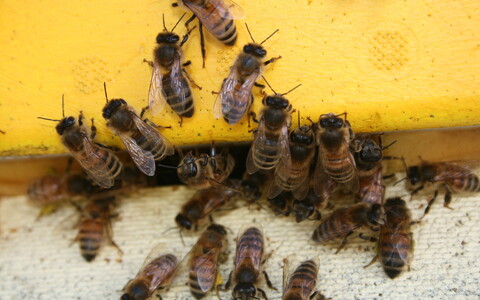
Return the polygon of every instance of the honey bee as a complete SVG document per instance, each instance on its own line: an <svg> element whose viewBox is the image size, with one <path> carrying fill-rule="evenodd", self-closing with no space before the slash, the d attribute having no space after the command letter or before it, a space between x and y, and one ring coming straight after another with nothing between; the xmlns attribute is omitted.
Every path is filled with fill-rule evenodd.
<svg viewBox="0 0 480 300"><path fill-rule="evenodd" d="M248 172L245 172L241 181L241 186L240 188L242 192L242 196L246 199L248 203L253 203L260 199L263 193L263 189L265 185L268 181L271 175L270 172L257 172L253 174L248 174Z"/></svg>
<svg viewBox="0 0 480 300"><path fill-rule="evenodd" d="M107 102L103 110L103 117L107 120L107 125L123 142L129 154L136 165L142 172L148 176L153 176L156 168L155 162L163 159L167 156L174 154L174 149L168 140L157 131L154 127L159 127L147 119L145 120L142 119L145 109L144 109L139 117L133 107L129 106L124 99L113 99L109 101L106 97ZM105 85L105 96L107 97L106 90Z"/></svg>
<svg viewBox="0 0 480 300"><path fill-rule="evenodd" d="M149 63L153 68L148 96L149 102L149 108L152 114L156 115L161 112L165 104L168 103L172 109L178 114L181 120L179 124L182 124L183 117L189 118L193 116L194 110L194 102L190 86L187 80L193 82L184 68L192 63L188 61L182 64L183 52L181 48L188 39L190 33L194 28L186 33L181 42L178 35L172 32L184 16L181 17L171 31L166 28L164 16L162 14L163 20L164 31L158 34L156 38L157 46L154 50L153 54L154 58L153 62L144 61Z"/></svg>
<svg viewBox="0 0 480 300"><path fill-rule="evenodd" d="M272 198L267 198L267 200L271 208L275 214L275 215L279 216L289 216L292 210L292 205L294 201L295 200L291 191L282 191L281 193L276 196Z"/></svg>
<svg viewBox="0 0 480 300"><path fill-rule="evenodd" d="M410 263L412 259L413 249L413 241L412 234L410 230L411 220L411 215L406 205L405 201L400 198L392 198L387 200L384 206L386 215L386 222L381 228L377 247L378 251L377 255L370 264L374 262L377 258L379 256L383 269L389 278L393 279L399 275L406 265L410 271Z"/></svg>
<svg viewBox="0 0 480 300"><path fill-rule="evenodd" d="M279 194L282 190L291 191L296 199L301 200L306 197L310 187L310 166L315 154L315 143L313 131L312 131L310 126L304 125L300 126L290 133L289 147L291 158L291 162L287 162L285 166L285 160L280 160L279 164L275 171L275 175L269 190L269 198L274 197ZM300 116L299 118L299 125L300 123Z"/></svg>
<svg viewBox="0 0 480 300"><path fill-rule="evenodd" d="M361 202L352 206L335 210L332 214L325 218L313 233L312 238L315 242L322 243L339 238L343 238L342 242L336 253L337 253L346 245L348 236L352 234L356 230L362 227L368 227L374 231L378 231L379 226L385 224L385 213L381 205L377 204L370 204L365 202Z"/></svg>
<svg viewBox="0 0 480 300"><path fill-rule="evenodd" d="M231 46L235 44L237 37L237 32L234 19L238 19L243 17L243 11L237 4L230 0L180 0L179 2L191 10L194 15L187 21L186 26L197 17L200 24L199 31L200 29L201 46L203 62L203 67L205 67L205 46L202 26L219 41L228 46Z"/></svg>
<svg viewBox="0 0 480 300"><path fill-rule="evenodd" d="M359 182L357 174L355 161L350 149L350 144L354 138L354 134L351 128L350 123L346 120L346 113L344 113L345 119L339 118L343 114L337 115L330 113L321 115L316 126L317 131L316 136L316 142L319 147L316 168L314 174L314 189L316 194L321 197L329 194L328 190L332 187L331 180L340 183L345 184L348 189L356 193L359 188Z"/></svg>
<svg viewBox="0 0 480 300"><path fill-rule="evenodd" d="M282 176L286 177L285 173L289 173L292 165L290 149L289 144L288 129L291 123L291 113L292 107L288 100L284 96L301 85L298 85L286 93L280 94L274 91L275 95L265 96L262 102L264 106L261 112L258 129L256 129L255 138L249 151L246 163L247 173L252 174L259 170L269 170L273 169L280 163L282 170ZM272 195L276 194L272 192Z"/></svg>
<svg viewBox="0 0 480 300"><path fill-rule="evenodd" d="M176 273L179 263L179 262L176 256L172 254L161 254L164 250L163 245L159 245L154 248L147 257L143 265L133 280L130 280L123 289L124 294L120 298L120 300L145 300L150 298L156 291L167 288L170 284ZM161 299L160 295L157 296Z"/></svg>
<svg viewBox="0 0 480 300"><path fill-rule="evenodd" d="M226 122L232 125L236 124L242 119L246 112L250 111L250 108L253 102L252 89L255 84L258 77L263 71L263 67L282 57L272 58L264 62L267 51L263 48L262 44L278 31L278 29L258 45L252 38L253 43L249 43L243 47L243 52L239 54L231 68L229 75L224 80L214 106L214 115L216 119L224 118Z"/></svg>
<svg viewBox="0 0 480 300"><path fill-rule="evenodd" d="M322 201L322 198L317 196L311 188L307 194L307 195L304 199L300 200L295 199L293 203L293 207L292 209L295 216L296 222L299 223L307 219L314 220L321 220L321 214L320 209L327 206L328 202Z"/></svg>
<svg viewBox="0 0 480 300"><path fill-rule="evenodd" d="M193 229L197 230L200 222L204 220L208 216L210 216L212 212L221 207L223 207L233 199L238 193L236 189L231 189L226 187L213 186L208 188L197 191L182 207L180 213L176 216L175 220L178 226L181 228L189 230ZM234 187L238 188L240 184L238 181L229 180L229 183L233 183Z"/></svg>
<svg viewBox="0 0 480 300"><path fill-rule="evenodd" d="M263 233L260 228L253 226L241 230L237 239L236 254L234 265L234 269L230 274L229 279L225 286L227 290L230 287L232 280L236 283L232 294L234 299L248 300L257 299L256 295L258 290L266 300L267 298L266 294L262 289L255 287L258 283L260 275L261 267L264 251L264 242ZM263 271L267 284L270 288L273 288L266 272Z"/></svg>
<svg viewBox="0 0 480 300"><path fill-rule="evenodd" d="M198 157L194 156L192 152L187 153L183 158L177 169L177 174L180 181L193 188L198 189L204 189L212 186L212 182L216 184L223 182L231 173L235 165L235 159L225 150L218 154L216 152L214 145L212 146L210 155L203 153Z"/></svg>
<svg viewBox="0 0 480 300"><path fill-rule="evenodd" d="M59 120L37 117L40 119L59 122L56 127L56 131L60 136L62 144L69 150L72 155L81 166L87 174L95 183L104 188L109 188L113 186L115 182L115 178L122 172L122 164L116 156L102 145L92 141L96 135L96 128L92 117L91 134L83 122L84 117L82 112L77 120L73 116L65 117L64 112L64 98L62 94L62 111L63 119Z"/></svg>
<svg viewBox="0 0 480 300"><path fill-rule="evenodd" d="M189 262L189 284L192 295L197 299L201 299L205 297L210 290L215 287L217 281L218 271L218 264L226 261L227 257L226 253L227 245L227 232L223 226L216 224L212 224L207 229L199 238L192 251Z"/></svg>
<svg viewBox="0 0 480 300"><path fill-rule="evenodd" d="M322 294L317 291L314 291L317 281L318 268L319 264L318 259L312 259L301 262L292 272L287 271L289 270L291 262L288 258L284 260L283 291L282 300L324 300L325 298Z"/></svg>
<svg viewBox="0 0 480 300"><path fill-rule="evenodd" d="M78 240L81 254L87 262L91 262L96 257L105 238L122 254L124 253L113 240L113 235L111 223L111 218L115 216L111 210L115 196L109 196L108 192L106 192L108 196L96 195L93 198L82 211L82 217L79 224L79 232L74 241L75 242Z"/></svg>
<svg viewBox="0 0 480 300"><path fill-rule="evenodd" d="M468 166L468 162L432 162L422 161L419 165L407 167L407 178L413 190L411 193L412 196L421 190L426 186L433 184L438 184L434 194L430 199L425 211L424 216L428 213L438 194L438 185L442 186L445 190L444 207L450 208L449 205L452 199L452 194L456 192L480 192L480 183L478 176L471 171Z"/></svg>
<svg viewBox="0 0 480 300"><path fill-rule="evenodd" d="M381 144L381 139L379 135L379 145L371 138L365 138L355 139L354 143L358 144L358 151L354 154L359 180L359 189L356 195L356 201L359 202L361 201L374 204L382 204L385 190L385 186L383 184L382 164L383 156L383 150L391 146L394 142L384 147Z"/></svg>

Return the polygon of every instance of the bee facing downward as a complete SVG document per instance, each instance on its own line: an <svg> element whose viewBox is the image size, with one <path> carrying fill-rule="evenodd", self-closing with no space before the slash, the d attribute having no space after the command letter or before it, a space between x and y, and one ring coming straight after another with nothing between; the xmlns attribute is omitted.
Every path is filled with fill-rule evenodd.
<svg viewBox="0 0 480 300"><path fill-rule="evenodd" d="M49 119L41 117L37 117L40 119L59 122L56 127L56 131L60 136L62 144L69 150L72 155L81 166L87 174L95 183L104 188L109 188L113 186L115 182L115 178L121 173L123 167L118 157L101 145L93 141L96 135L96 129L92 118L91 134L83 123L84 116L81 112L77 120L74 116L65 117L64 112L64 98L62 94L62 113L64 118L60 120Z"/></svg>
<svg viewBox="0 0 480 300"><path fill-rule="evenodd" d="M165 21L163 18L164 31L158 34L156 40L158 45L154 51L154 57L153 68L148 98L149 98L149 107L153 115L157 115L163 108L166 101L182 120L183 117L189 118L193 116L194 110L194 105L192 93L187 79L193 82L189 77L187 72L183 67L187 66L192 62L188 61L182 64L183 53L181 48L188 39L191 30L187 32L181 41L178 35L173 32L173 31L181 19L176 24L169 32L165 26Z"/></svg>
<svg viewBox="0 0 480 300"><path fill-rule="evenodd" d="M109 101L106 92L106 86L104 85L107 102L103 110L103 116L107 122L107 126L114 131L117 136L122 140L129 154L136 165L143 173L149 176L153 176L156 168L155 161L161 160L166 156L174 154L174 149L170 142L157 131L153 126L158 127L147 119L145 120L142 119L145 109L143 109L139 117L133 107L129 106L124 99L113 99Z"/></svg>
<svg viewBox="0 0 480 300"><path fill-rule="evenodd" d="M271 63L281 57L272 58L263 62L267 52L261 45L278 31L278 29L259 44L255 43L252 36L253 43L246 44L243 48L243 52L239 54L234 63L227 78L223 82L214 106L214 115L217 120L222 117L231 125L238 123L249 110L253 102L252 89L255 84L256 79L260 76L263 71L263 67ZM248 26L246 25L249 32Z"/></svg>

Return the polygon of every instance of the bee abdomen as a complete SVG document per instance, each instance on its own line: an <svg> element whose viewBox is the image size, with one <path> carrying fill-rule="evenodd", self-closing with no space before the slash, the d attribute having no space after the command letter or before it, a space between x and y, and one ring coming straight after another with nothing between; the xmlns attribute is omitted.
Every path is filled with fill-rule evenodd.
<svg viewBox="0 0 480 300"><path fill-rule="evenodd" d="M223 15L220 15L220 10L212 6L209 12L203 19L208 20L208 22L202 22L206 29L220 41L226 45L230 46L234 44L237 37L237 33L235 24L227 8L225 7L221 10L225 12Z"/></svg>
<svg viewBox="0 0 480 300"><path fill-rule="evenodd" d="M201 299L205 297L211 288L204 292L200 286L198 276L196 272L192 271L190 271L189 278L189 284L192 295L197 299ZM214 262L210 260L207 264L202 267L203 268L207 269L212 270L214 276L205 277L211 274L202 274L204 277L202 281L205 286L208 280L208 286L213 287L216 277L216 266Z"/></svg>
<svg viewBox="0 0 480 300"><path fill-rule="evenodd" d="M272 169L276 166L279 161L281 157L281 148L276 141L270 141L270 143L267 141L265 145L261 145L261 146L255 149L254 157L254 161L257 167L261 169L268 170Z"/></svg>
<svg viewBox="0 0 480 300"><path fill-rule="evenodd" d="M379 254L382 266L385 272L389 277L393 279L399 275L406 264L405 260L409 258L411 246L409 242L400 243L400 241L408 241L411 239L408 235L397 232L394 233L388 233L383 236L380 241L379 250Z"/></svg>
<svg viewBox="0 0 480 300"><path fill-rule="evenodd" d="M449 182L450 185L454 190L468 192L476 192L480 191L480 189L479 178L474 174L469 174L468 176L461 178L452 179L450 183Z"/></svg>
<svg viewBox="0 0 480 300"><path fill-rule="evenodd" d="M312 239L317 242L324 242L332 240L341 237L341 236L338 232L335 218L333 217L329 217L316 228L313 234Z"/></svg>
<svg viewBox="0 0 480 300"><path fill-rule="evenodd" d="M82 222L78 236L79 244L81 253L84 258L88 261L92 261L96 256L101 245L103 241L103 225L101 221L88 219Z"/></svg>
<svg viewBox="0 0 480 300"><path fill-rule="evenodd" d="M172 88L172 84L170 74L166 74L162 79L162 85L165 96L167 102L170 106L179 116L186 117L192 117L194 112L194 105L192 93L188 83L182 75L181 83L182 82L182 92L177 92Z"/></svg>
<svg viewBox="0 0 480 300"><path fill-rule="evenodd" d="M355 175L355 169L353 165L348 161L347 157L340 158L328 159L324 164L325 172L335 181L340 183L344 183L350 181Z"/></svg>

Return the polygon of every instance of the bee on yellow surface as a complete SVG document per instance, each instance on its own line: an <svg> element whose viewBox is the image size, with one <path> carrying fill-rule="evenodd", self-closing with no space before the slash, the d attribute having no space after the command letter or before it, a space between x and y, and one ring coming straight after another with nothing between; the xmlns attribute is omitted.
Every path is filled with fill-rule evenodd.
<svg viewBox="0 0 480 300"><path fill-rule="evenodd" d="M121 139L127 150L130 156L138 168L145 174L149 176L153 176L155 172L156 166L155 162L163 159L167 156L174 154L174 148L166 138L160 134L155 127L159 127L148 120L142 119L145 110L138 116L133 107L129 106L125 100L121 99L114 99L108 101L105 87L105 95L107 99L107 103L103 109L103 116L107 122L107 126Z"/></svg>
<svg viewBox="0 0 480 300"><path fill-rule="evenodd" d="M82 167L87 174L95 183L104 188L109 188L113 186L115 182L115 178L122 172L122 164L116 155L115 155L103 146L99 147L100 144L94 142L93 140L96 135L96 128L92 119L91 133L83 123L84 117L81 112L78 119L72 116L65 117L64 112L64 98L62 94L62 109L63 119L59 120L50 119L39 117L41 119L60 122L56 127L56 131L60 136L62 144L65 146L76 160Z"/></svg>
<svg viewBox="0 0 480 300"><path fill-rule="evenodd" d="M219 93L214 106L214 114L215 118L219 119L223 117L230 125L234 125L240 121L246 113L250 111L251 104L253 103L252 89L255 84L257 79L263 71L263 67L271 63L281 57L272 58L264 62L267 51L263 48L262 44L279 30L277 30L259 44L256 44L255 41L244 46L241 54L239 54L234 63L227 78L224 79Z"/></svg>

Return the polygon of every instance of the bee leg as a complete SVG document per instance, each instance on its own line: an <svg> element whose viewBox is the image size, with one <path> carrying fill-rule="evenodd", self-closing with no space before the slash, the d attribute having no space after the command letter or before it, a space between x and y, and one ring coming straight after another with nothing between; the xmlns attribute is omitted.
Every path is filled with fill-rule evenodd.
<svg viewBox="0 0 480 300"><path fill-rule="evenodd" d="M226 283L223 288L223 291L225 291L229 289L231 284L232 275L233 271L231 271L229 275L229 277Z"/></svg>
<svg viewBox="0 0 480 300"><path fill-rule="evenodd" d="M83 111L80 111L80 113L78 119L79 125L81 126L83 125L83 121L85 117L84 118Z"/></svg>
<svg viewBox="0 0 480 300"><path fill-rule="evenodd" d="M179 126L182 127L183 121L183 117L179 116L180 120L179 122Z"/></svg>
<svg viewBox="0 0 480 300"><path fill-rule="evenodd" d="M153 61L149 61L145 59L144 58L143 62L149 64L151 68L152 67L153 69L154 65Z"/></svg>
<svg viewBox="0 0 480 300"><path fill-rule="evenodd" d="M94 142L94 144L102 148L110 150L116 152L120 151L120 149L116 147L112 146L107 146L103 144L96 142Z"/></svg>
<svg viewBox="0 0 480 300"><path fill-rule="evenodd" d="M422 185L412 191L410 194L411 196L410 200L412 200L413 196L414 195L420 191L424 188L424 185Z"/></svg>
<svg viewBox="0 0 480 300"><path fill-rule="evenodd" d="M309 299L312 300L324 300L325 298L326 297L322 295L319 291L315 291L310 297Z"/></svg>
<svg viewBox="0 0 480 300"><path fill-rule="evenodd" d="M5 131L1 130L0 129L0 133L5 135L7 133Z"/></svg>
<svg viewBox="0 0 480 300"><path fill-rule="evenodd" d="M116 248L121 255L123 255L123 252L119 246L115 243L113 239L113 235L112 226L110 221L109 219L106 223L106 236L110 244Z"/></svg>
<svg viewBox="0 0 480 300"><path fill-rule="evenodd" d="M194 14L184 23L186 24L184 24L187 29L188 31L189 29L189 25L194 19L195 21L196 15Z"/></svg>
<svg viewBox="0 0 480 300"><path fill-rule="evenodd" d="M185 69L182 69L182 72L184 72L185 76L189 81L192 84L200 90L202 90L202 87L201 87L197 84L193 80L186 71Z"/></svg>
<svg viewBox="0 0 480 300"><path fill-rule="evenodd" d="M178 3L174 2L173 4L172 2L172 7L178 7L179 6Z"/></svg>
<svg viewBox="0 0 480 300"><path fill-rule="evenodd" d="M91 136L90 136L92 140L94 139L97 133L97 129L95 125L94 124L94 118L92 118L91 121L92 125L91 123Z"/></svg>
<svg viewBox="0 0 480 300"><path fill-rule="evenodd" d="M390 175L385 175L381 178L383 179L386 180L384 179L389 179L395 176L395 174L388 174Z"/></svg>
<svg viewBox="0 0 480 300"><path fill-rule="evenodd" d="M366 265L362 268L366 268L368 267L374 263L378 260L378 254L374 256L374 257L369 264Z"/></svg>
<svg viewBox="0 0 480 300"><path fill-rule="evenodd" d="M189 60L184 63L181 65L184 67L191 65L191 61Z"/></svg>
<svg viewBox="0 0 480 300"><path fill-rule="evenodd" d="M211 224L215 223L213 219L212 215L209 215L209 220Z"/></svg>
<svg viewBox="0 0 480 300"><path fill-rule="evenodd" d="M205 68L206 54L205 45L205 41L203 31L203 26L201 22L199 22L200 41L201 45L202 60L202 67Z"/></svg>
<svg viewBox="0 0 480 300"><path fill-rule="evenodd" d="M446 191L444 199L444 207L445 207L449 209L454 210L449 205L452 199L452 192L451 188L447 185L445 184L444 186Z"/></svg>
<svg viewBox="0 0 480 300"><path fill-rule="evenodd" d="M274 287L271 281L270 280L268 275L266 271L263 271L264 276L266 281L267 286L271 289L277 291L278 289Z"/></svg>
<svg viewBox="0 0 480 300"><path fill-rule="evenodd" d="M366 236L361 233L359 234L359 238L372 242L374 242L378 241L378 239L374 237L372 237Z"/></svg>
<svg viewBox="0 0 480 300"><path fill-rule="evenodd" d="M155 124L154 122L148 119L145 119L144 122L153 127L158 129L162 129L166 128L170 129L173 127L169 126L163 126Z"/></svg>
<svg viewBox="0 0 480 300"><path fill-rule="evenodd" d="M262 89L266 88L265 87L265 85L255 82L254 81L254 86L258 87Z"/></svg>
<svg viewBox="0 0 480 300"><path fill-rule="evenodd" d="M438 193L438 188L434 193L434 195L429 199L431 200L429 200L423 215L419 220L422 220L428 212L429 212L432 205L435 201L437 197Z"/></svg>
<svg viewBox="0 0 480 300"><path fill-rule="evenodd" d="M264 290L259 288L258 289L258 290L261 294L264 299L267 300L268 300L268 298Z"/></svg>
<svg viewBox="0 0 480 300"><path fill-rule="evenodd" d="M263 63L265 66L271 63L272 63L277 60L283 57L279 56L278 57L274 57L268 60Z"/></svg>
<svg viewBox="0 0 480 300"><path fill-rule="evenodd" d="M256 119L256 113L252 111L252 112L249 113L249 117L256 123L259 123L259 121L260 120Z"/></svg>
<svg viewBox="0 0 480 300"><path fill-rule="evenodd" d="M149 105L148 105L144 107L143 107L140 114L140 117L142 120L145 113L149 108Z"/></svg>
<svg viewBox="0 0 480 300"><path fill-rule="evenodd" d="M340 253L338 252L340 251L344 248L347 243L347 239L349 235L350 236L353 232L349 232L343 239L339 247L335 253L336 254Z"/></svg>

